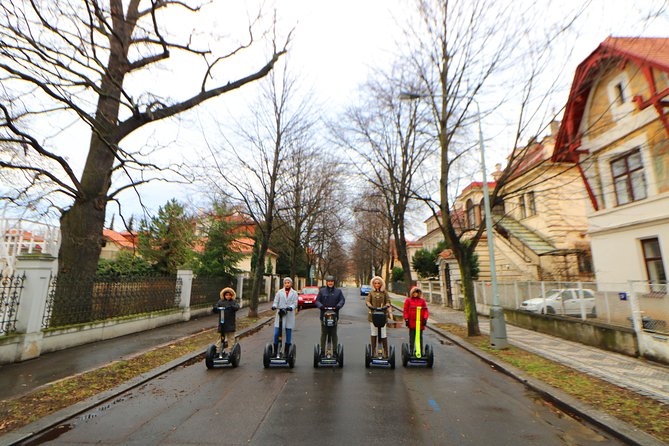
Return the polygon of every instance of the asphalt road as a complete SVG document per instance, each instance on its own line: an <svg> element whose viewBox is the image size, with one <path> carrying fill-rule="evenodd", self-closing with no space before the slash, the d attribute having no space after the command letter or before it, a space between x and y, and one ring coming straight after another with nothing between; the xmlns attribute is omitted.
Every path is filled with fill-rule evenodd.
<svg viewBox="0 0 669 446"><path fill-rule="evenodd" d="M364 345L369 342L369 327L363 302L354 290L347 290L347 302L340 317L339 338L345 349L344 369L313 369L313 347L319 336L318 310L305 310L298 315L294 338L297 348L297 362L294 369L263 369L262 364L263 345L271 340L272 328L267 326L257 334L242 340L242 361L239 368L207 370L202 362L184 366L62 425L31 444L94 444L157 445L224 444L228 445L307 444L329 445L358 444L521 445L608 445L623 444L601 431L566 415L524 387L458 347L441 340L435 334L427 334L426 339L435 349L434 369L402 369L399 354L401 342L407 341L408 330L404 328L389 329L389 336L397 351L397 369L365 369L364 364Z"/></svg>

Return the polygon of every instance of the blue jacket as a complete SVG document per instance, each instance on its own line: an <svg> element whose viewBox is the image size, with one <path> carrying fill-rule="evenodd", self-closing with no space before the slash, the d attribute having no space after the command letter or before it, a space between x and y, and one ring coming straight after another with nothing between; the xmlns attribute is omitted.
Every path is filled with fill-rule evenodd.
<svg viewBox="0 0 669 446"><path fill-rule="evenodd" d="M324 307L335 307L337 312L344 306L345 302L345 298L342 291L337 288L330 288L326 286L320 289L315 301L315 306L320 309L322 315L324 311Z"/></svg>

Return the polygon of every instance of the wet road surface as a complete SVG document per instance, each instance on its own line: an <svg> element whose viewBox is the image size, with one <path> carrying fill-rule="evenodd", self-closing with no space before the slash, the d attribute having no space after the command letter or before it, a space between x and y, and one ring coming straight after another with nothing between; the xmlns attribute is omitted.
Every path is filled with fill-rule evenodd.
<svg viewBox="0 0 669 446"><path fill-rule="evenodd" d="M320 329L317 309L308 309L299 313L293 336L298 349L295 369L263 369L262 352L265 344L271 340L272 328L267 326L257 334L242 340L242 360L239 368L207 370L202 362L179 368L106 404L69 421L31 444L96 444L155 445L221 444L231 445L304 444L332 445L355 444L523 445L610 445L623 444L593 427L567 416L515 381L470 354L429 332L425 338L435 349L434 369L402 369L399 353L401 342L408 342L408 330L402 327L388 330L390 340L397 350L397 369L365 369L364 349L369 340L369 330L364 303L353 289L349 289L339 325L339 341L345 348L345 368L313 369L313 345L319 339Z"/></svg>

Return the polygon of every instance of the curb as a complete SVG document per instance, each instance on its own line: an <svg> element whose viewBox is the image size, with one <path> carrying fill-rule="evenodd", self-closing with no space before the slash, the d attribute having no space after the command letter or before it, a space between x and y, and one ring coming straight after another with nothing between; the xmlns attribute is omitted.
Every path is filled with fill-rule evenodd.
<svg viewBox="0 0 669 446"><path fill-rule="evenodd" d="M172 361L133 378L116 387L103 392L55 412L29 424L0 436L0 446L9 446L17 444L57 426L66 420L74 417L103 403L117 397L121 394L146 383L202 355L202 351L189 353ZM241 331L237 337L242 338L254 334L276 318L272 315Z"/></svg>
<svg viewBox="0 0 669 446"><path fill-rule="evenodd" d="M548 400L564 411L582 418L622 440L634 445L645 446L666 446L665 443L625 422L581 402L575 398L562 391L528 375L520 369L499 360L495 357L475 347L460 337L431 326L425 327L471 353L501 372L518 381Z"/></svg>

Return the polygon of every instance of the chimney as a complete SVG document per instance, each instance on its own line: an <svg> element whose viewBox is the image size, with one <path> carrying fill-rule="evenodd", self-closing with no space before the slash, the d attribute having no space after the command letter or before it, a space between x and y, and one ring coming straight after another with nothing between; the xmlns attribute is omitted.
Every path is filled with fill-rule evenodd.
<svg viewBox="0 0 669 446"><path fill-rule="evenodd" d="M498 181L502 174L501 168L501 164L499 163L495 164L495 170L491 175L495 181L496 182Z"/></svg>
<svg viewBox="0 0 669 446"><path fill-rule="evenodd" d="M561 122L556 120L552 120L550 124L550 136L552 137L556 137L560 127Z"/></svg>

